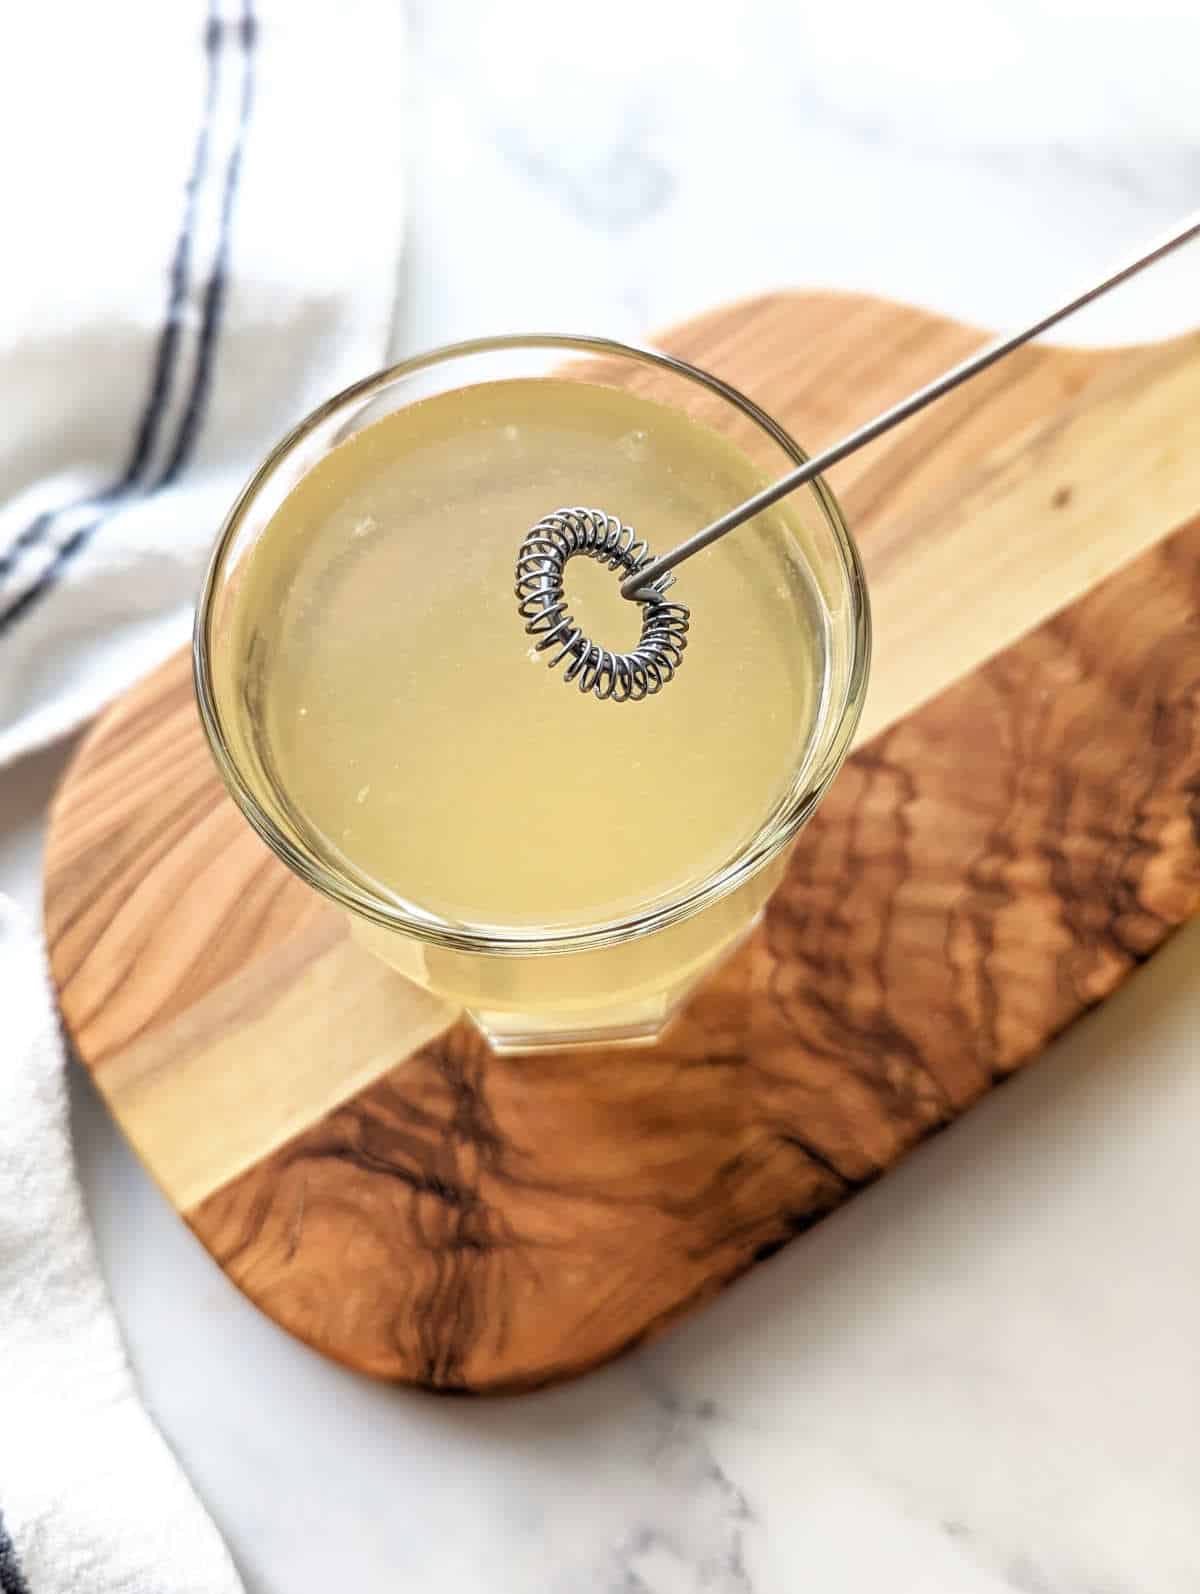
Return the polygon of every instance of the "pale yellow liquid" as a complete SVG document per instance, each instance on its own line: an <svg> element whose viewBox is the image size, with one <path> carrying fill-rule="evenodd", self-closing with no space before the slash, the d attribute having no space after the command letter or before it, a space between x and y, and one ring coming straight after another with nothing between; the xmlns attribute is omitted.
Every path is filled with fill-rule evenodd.
<svg viewBox="0 0 1200 1594"><path fill-rule="evenodd" d="M804 558L804 533L786 504L727 538L681 568L676 594L693 611L689 645L676 678L654 699L621 705L584 696L533 652L513 596L515 554L526 531L547 512L569 503L611 510L663 551L763 484L760 472L722 436L675 411L617 390L563 379L495 382L428 399L373 423L340 445L301 481L275 514L237 577L233 642L239 691L229 698L264 791L314 851L376 893L446 924L526 936L620 921L694 890L733 862L785 803L811 744L824 690L826 637ZM372 931L372 945L399 966L469 1002L510 1007L611 1004L632 989L660 988L735 936L767 889L766 879L702 923L641 939L634 957L592 953L546 960L472 958ZM619 596L618 576L581 557L566 567L571 611L590 634L612 648L635 645L641 611Z"/></svg>

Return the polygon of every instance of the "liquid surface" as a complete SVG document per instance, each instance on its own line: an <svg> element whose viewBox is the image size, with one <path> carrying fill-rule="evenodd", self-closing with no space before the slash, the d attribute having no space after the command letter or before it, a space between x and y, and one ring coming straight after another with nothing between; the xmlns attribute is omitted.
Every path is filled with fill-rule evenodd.
<svg viewBox="0 0 1200 1594"><path fill-rule="evenodd" d="M255 743L263 774L315 845L383 892L454 924L521 929L580 927L619 918L701 883L733 859L784 800L813 733L824 681L825 631L804 569L802 532L783 504L685 564L673 593L693 611L688 647L678 674L654 699L622 705L585 696L533 654L513 597L515 555L525 533L542 515L565 504L597 505L619 515L661 552L761 486L762 475L719 434L664 406L612 389L570 380L496 381L426 400L368 425L322 460L283 502L238 574L233 638L247 690L238 693L239 739ZM635 645L641 612L618 594L619 575L576 557L565 572L572 612L588 633L611 648Z"/></svg>

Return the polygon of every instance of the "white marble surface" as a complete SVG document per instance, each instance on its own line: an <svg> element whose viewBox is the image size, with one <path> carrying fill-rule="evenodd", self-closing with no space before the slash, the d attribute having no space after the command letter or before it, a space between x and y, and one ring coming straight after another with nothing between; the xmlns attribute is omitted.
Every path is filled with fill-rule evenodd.
<svg viewBox="0 0 1200 1594"><path fill-rule="evenodd" d="M591 1594L1192 1594L1200 1585L1200 1272L1194 1225L1200 1206L1199 925L1029 1072L661 1344L560 1391L494 1403L440 1401L377 1387L323 1363L262 1320L229 1286L151 1188L83 1082L74 1085L79 1157L106 1269L147 1399L219 1522L256 1594L316 1594L320 1590ZM1000 0L978 7L692 3L685 16L652 0L577 7L532 0L415 0L413 105L401 131L413 144L414 215L399 300L397 348L525 325L636 334L718 299L785 283L863 286L1001 325L1200 200L1200 23L1192 0L1172 5ZM43 810L64 755L56 750L0 780L0 886L34 904ZM1149 337L1200 322L1195 254L1094 312L1080 333L1093 340Z"/></svg>

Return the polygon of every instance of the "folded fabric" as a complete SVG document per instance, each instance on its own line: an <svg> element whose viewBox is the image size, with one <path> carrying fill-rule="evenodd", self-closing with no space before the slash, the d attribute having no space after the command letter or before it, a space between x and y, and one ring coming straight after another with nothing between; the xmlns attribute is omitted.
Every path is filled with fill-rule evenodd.
<svg viewBox="0 0 1200 1594"><path fill-rule="evenodd" d="M380 365L386 356L397 271L402 202L399 78L403 40L396 0L349 0L327 9L278 0L113 0L76 4L22 9L0 106L6 177L0 384L0 764L71 729L186 638L203 564L225 512L264 450L322 397ZM232 1594L239 1581L218 1535L140 1403L100 1274L71 1160L61 1042L39 937L0 897L0 1522L0 1594Z"/></svg>
<svg viewBox="0 0 1200 1594"><path fill-rule="evenodd" d="M12 903L0 896L0 966L4 971L4 1036L0 1046L0 1585L1 1594L233 1594L241 1586L222 1542L139 1401L100 1273L72 1164L62 1046L40 940Z"/></svg>
<svg viewBox="0 0 1200 1594"><path fill-rule="evenodd" d="M205 556L234 497L265 449L319 400L383 362L395 293L403 182L399 77L403 40L395 0L347 0L333 9L296 6L285 0L115 0L100 8L78 0L68 7L25 7L21 13L21 71L5 73L0 134L7 152L0 383L0 764L69 730L186 638Z"/></svg>

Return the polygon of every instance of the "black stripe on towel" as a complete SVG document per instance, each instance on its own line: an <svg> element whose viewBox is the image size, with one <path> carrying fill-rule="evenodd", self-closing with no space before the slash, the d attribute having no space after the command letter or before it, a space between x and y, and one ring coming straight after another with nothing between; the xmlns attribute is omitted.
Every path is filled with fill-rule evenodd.
<svg viewBox="0 0 1200 1594"><path fill-rule="evenodd" d="M167 312L158 338L149 390L137 428L129 460L120 478L107 488L37 516L0 555L0 581L15 567L18 555L39 543L61 515L88 507L104 508L127 494L143 472L154 446L169 395L179 349L183 308L187 295L197 200L207 170L213 117L218 88L220 30L216 13L217 0L210 0L210 13L203 38L207 67L203 112L185 192L184 213L169 271Z"/></svg>
<svg viewBox="0 0 1200 1594"><path fill-rule="evenodd" d="M253 0L244 0L239 36L243 60L243 75L238 130L227 164L221 210L218 245L213 268L205 288L198 357L192 389L178 429L175 446L153 489L170 484L186 463L194 447L204 415L227 288L233 214L239 184L243 146L250 119L254 95L254 54L257 37L257 24L253 10Z"/></svg>
<svg viewBox="0 0 1200 1594"><path fill-rule="evenodd" d="M30 1594L30 1590L17 1561L15 1549L5 1526L2 1513L0 1513L0 1594Z"/></svg>
<svg viewBox="0 0 1200 1594"><path fill-rule="evenodd" d="M236 30L242 65L242 89L238 128L225 168L217 250L204 293L198 352L189 393L167 463L151 482L140 479L153 448L170 387L170 376L177 357L197 195L207 166L212 113L216 99L221 51L228 30L216 12L214 0L204 40L209 66L204 118L187 191L184 220L172 268L168 316L160 339L151 388L129 465L120 482L102 494L70 507L77 509L87 504L111 510L127 500L146 497L173 481L188 461L202 425L210 384L226 290L233 214L240 174L242 150L253 104L257 26L252 0L244 0L243 13ZM105 514L81 525L61 546L41 576L0 611L0 637L53 588L64 569L105 522Z"/></svg>

